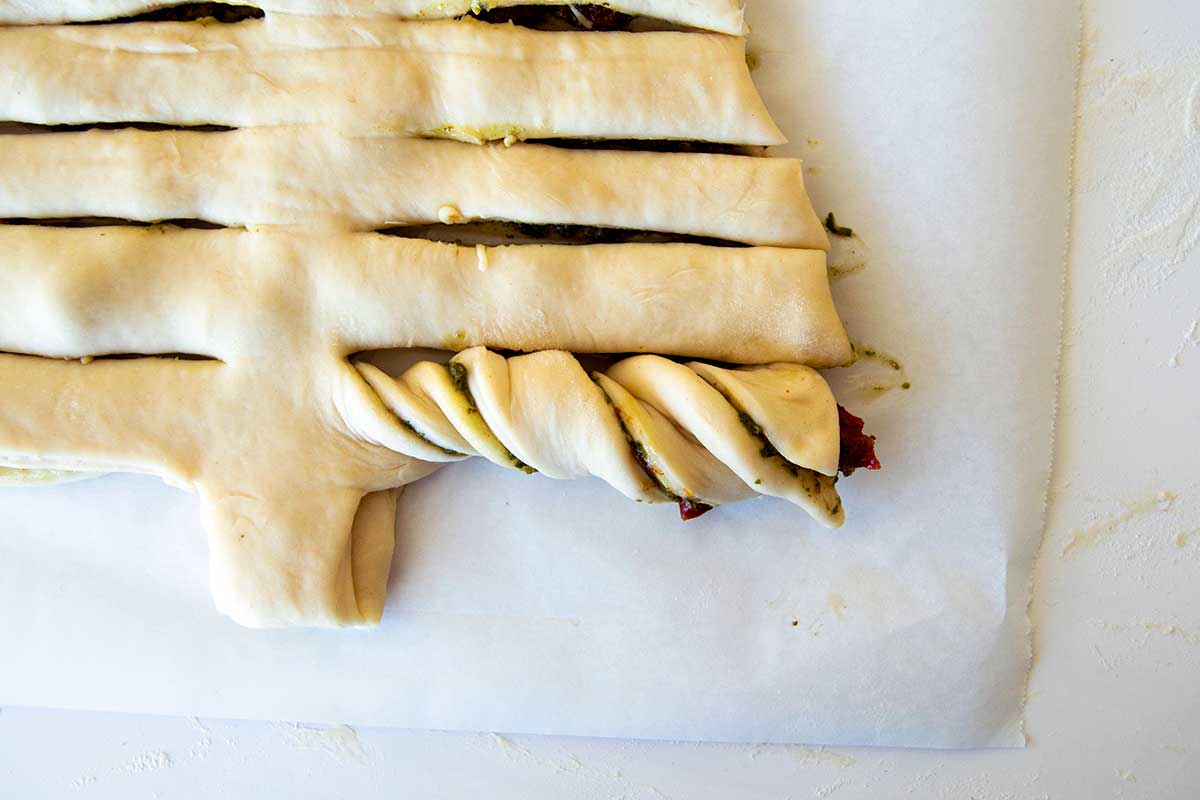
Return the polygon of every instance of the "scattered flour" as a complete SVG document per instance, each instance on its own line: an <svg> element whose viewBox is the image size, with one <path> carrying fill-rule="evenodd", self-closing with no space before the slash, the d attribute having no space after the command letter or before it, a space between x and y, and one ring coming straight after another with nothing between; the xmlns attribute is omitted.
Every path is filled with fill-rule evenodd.
<svg viewBox="0 0 1200 800"><path fill-rule="evenodd" d="M132 758L124 767L124 771L133 773L154 771L169 768L173 763L169 754L164 751L148 751Z"/></svg>
<svg viewBox="0 0 1200 800"><path fill-rule="evenodd" d="M1104 287L1112 300L1132 292L1163 288L1200 242L1200 194L1194 189L1200 182L1200 83L1196 79L1200 64L1196 54L1163 54L1160 63L1129 65L1110 60L1090 60L1082 84L1084 116L1093 122L1083 128L1086 157L1080 161L1088 167L1079 184L1080 197L1099 192L1109 206L1124 209L1125 213L1115 218L1104 256ZM1091 130L1106 132L1104 136L1090 138Z"/></svg>
<svg viewBox="0 0 1200 800"><path fill-rule="evenodd" d="M196 730L199 735L197 742L189 751L188 756L190 760L201 760L207 757L211 751L212 743L211 731L197 718L190 718L191 727Z"/></svg>
<svg viewBox="0 0 1200 800"><path fill-rule="evenodd" d="M370 761L360 742L354 729L346 725L340 725L328 728L312 727L295 724L282 724L276 727L282 732L284 740L294 748L303 751L314 751L324 753L338 763L347 766L365 767Z"/></svg>
<svg viewBox="0 0 1200 800"><path fill-rule="evenodd" d="M1143 623L1143 628L1148 631L1162 634L1164 636L1178 638L1194 645L1200 645L1200 637L1174 624L1158 623Z"/></svg>
<svg viewBox="0 0 1200 800"><path fill-rule="evenodd" d="M857 763L857 759L851 755L829 750L823 747L797 746L789 749L802 761L819 764L829 764L843 769L851 767Z"/></svg>
<svg viewBox="0 0 1200 800"><path fill-rule="evenodd" d="M1182 356L1185 351L1196 346L1200 345L1200 319L1194 319L1191 323L1189 328L1186 332L1177 348L1168 361L1168 366L1174 368L1178 367Z"/></svg>
<svg viewBox="0 0 1200 800"><path fill-rule="evenodd" d="M1060 557L1064 558L1075 550L1091 547L1129 521L1152 514L1168 511L1177 496L1170 491L1159 491L1133 501L1123 502L1125 510L1120 513L1100 520L1087 527L1072 530L1070 540L1061 551Z"/></svg>
<svg viewBox="0 0 1200 800"><path fill-rule="evenodd" d="M1191 539L1194 537L1200 536L1200 528L1178 533L1175 538L1175 543L1178 547L1183 548L1187 547Z"/></svg>

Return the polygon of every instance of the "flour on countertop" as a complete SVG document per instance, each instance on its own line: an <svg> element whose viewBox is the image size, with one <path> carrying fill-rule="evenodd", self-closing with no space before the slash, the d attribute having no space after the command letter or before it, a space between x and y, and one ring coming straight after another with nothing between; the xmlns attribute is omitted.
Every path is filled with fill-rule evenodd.
<svg viewBox="0 0 1200 800"><path fill-rule="evenodd" d="M840 779L834 783L816 788L813 793L813 798L824 798L833 794L846 785L845 779Z"/></svg>
<svg viewBox="0 0 1200 800"><path fill-rule="evenodd" d="M146 752L134 757L122 768L127 772L146 772L159 770L171 767L173 763L170 755L163 750Z"/></svg>
<svg viewBox="0 0 1200 800"><path fill-rule="evenodd" d="M1168 366L1175 368L1180 365L1180 360L1185 350L1195 347L1200 345L1200 317L1192 321L1181 342L1171 357L1168 362Z"/></svg>
<svg viewBox="0 0 1200 800"><path fill-rule="evenodd" d="M788 750L796 755L800 761L822 764L829 764L844 769L854 766L857 762L856 758L848 754L829 750L823 747L801 746L788 746Z"/></svg>
<svg viewBox="0 0 1200 800"><path fill-rule="evenodd" d="M1200 55L1195 52L1156 53L1157 63L1126 64L1115 60L1090 59L1083 78L1082 93L1086 120L1082 137L1087 156L1080 160L1087 168L1080 180L1079 195L1085 202L1088 194L1099 193L1107 206L1124 209L1125 214L1115 217L1104 259L1105 290L1111 300L1138 291L1162 289L1200 242L1200 197L1194 187L1200 184L1200 80Z"/></svg>
<svg viewBox="0 0 1200 800"><path fill-rule="evenodd" d="M1064 558L1074 550L1090 547L1128 522L1151 514L1169 511L1176 498L1174 493L1167 491L1161 491L1144 496L1136 500L1123 502L1125 510L1120 513L1100 520L1086 527L1072 530L1070 539L1060 553L1060 558Z"/></svg>
<svg viewBox="0 0 1200 800"><path fill-rule="evenodd" d="M342 725L326 728L304 726L292 723L276 725L281 732L285 741L297 750L323 752L341 765L362 767L369 763L368 755L359 740L356 731L348 725Z"/></svg>
<svg viewBox="0 0 1200 800"><path fill-rule="evenodd" d="M188 756L190 760L201 760L207 757L211 751L212 743L211 731L197 718L194 717L189 719L191 726L199 733L199 738L197 742L189 751Z"/></svg>
<svg viewBox="0 0 1200 800"><path fill-rule="evenodd" d="M1200 645L1200 636L1192 633L1175 624L1159 623L1143 623L1143 627L1148 631L1155 632L1167 637L1173 637L1181 639L1193 645Z"/></svg>
<svg viewBox="0 0 1200 800"><path fill-rule="evenodd" d="M1200 536L1200 528L1178 533L1175 538L1175 543L1178 547L1183 548L1187 547L1190 541L1193 537Z"/></svg>

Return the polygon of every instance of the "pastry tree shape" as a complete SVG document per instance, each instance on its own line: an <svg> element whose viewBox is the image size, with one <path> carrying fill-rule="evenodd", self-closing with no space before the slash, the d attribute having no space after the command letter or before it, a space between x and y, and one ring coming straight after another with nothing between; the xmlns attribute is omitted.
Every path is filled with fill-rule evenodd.
<svg viewBox="0 0 1200 800"><path fill-rule="evenodd" d="M385 347L482 345L527 351L658 352L738 363L789 362L826 366L848 362L852 352L830 297L823 251L664 245L464 247L368 234L106 228L77 230L0 225L0 375L7 399L0 413L0 466L146 472L200 494L209 535L211 583L217 607L240 623L255 626L372 624L381 613L394 532L394 488L421 478L441 463L407 454L395 444L419 424L400 417L351 360L357 352ZM779 392L697 367L663 378L634 358L616 366L598 385L631 420L663 482L642 484L652 496L689 490L700 500L720 502L766 487L836 521L839 510L802 489L806 478L829 469L828 448L791 479L753 461L749 426L731 430L731 408L751 415L783 456L786 425L768 426ZM554 449L553 429L533 431L506 409L485 369L475 401L498 441L553 471L594 470ZM710 460L707 485L684 473L690 440L683 429L747 488L741 489ZM624 476L608 473L627 490L633 490L627 457ZM140 354L142 358L73 360L111 354ZM579 385L564 367L560 384ZM483 435L469 445L485 454Z"/></svg>
<svg viewBox="0 0 1200 800"><path fill-rule="evenodd" d="M523 5L566 5L565 0L420 0L256 0L254 5L269 12L284 12L296 14L362 16L387 15L416 19L450 18L485 9L507 8ZM179 3L160 0L0 0L0 23L21 24L48 23L112 19L173 6ZM735 35L743 33L745 27L738 0L609 0L600 4L623 13L650 17L683 25Z"/></svg>
<svg viewBox="0 0 1200 800"><path fill-rule="evenodd" d="M751 81L742 38L716 34L669 32L589 34L539 31L471 20L408 22L384 18L353 19L274 15L233 25L168 23L0 28L0 120L45 124L132 122L192 125L203 123L241 127L317 123L345 132L433 135L478 142L491 139L558 138L680 139L760 145L784 142Z"/></svg>

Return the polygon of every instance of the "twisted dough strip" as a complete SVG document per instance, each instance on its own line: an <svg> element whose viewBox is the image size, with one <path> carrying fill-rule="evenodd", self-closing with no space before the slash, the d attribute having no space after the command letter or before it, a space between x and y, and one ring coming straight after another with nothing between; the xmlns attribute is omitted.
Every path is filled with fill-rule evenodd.
<svg viewBox="0 0 1200 800"><path fill-rule="evenodd" d="M680 364L655 355L629 357L590 377L571 354L555 350L505 358L480 346L459 353L446 365L422 361L395 379L373 365L359 361L354 365L399 424L368 426L367 435L388 448L420 460L442 463L480 455L499 465L562 479L595 475L637 502L679 502L685 519L710 507L767 494L794 502L826 526L839 527L845 515L835 487L840 445L837 405L828 386L816 370L790 363L725 369L701 363Z"/></svg>

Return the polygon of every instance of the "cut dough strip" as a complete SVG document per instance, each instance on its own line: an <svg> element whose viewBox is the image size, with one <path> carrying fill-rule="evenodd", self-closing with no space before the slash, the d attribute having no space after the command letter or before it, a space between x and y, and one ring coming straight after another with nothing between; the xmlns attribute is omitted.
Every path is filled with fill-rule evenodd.
<svg viewBox="0 0 1200 800"><path fill-rule="evenodd" d="M245 127L319 122L344 131L439 136L473 141L548 138L678 139L759 145L784 142L750 79L743 39L715 34L666 32L589 34L539 31L472 21L405 22L385 18L351 19L276 15L235 25L178 23L0 28L0 119L39 124L151 122L181 125L212 124Z"/></svg>
<svg viewBox="0 0 1200 800"><path fill-rule="evenodd" d="M663 353L739 363L791 362L823 367L849 363L851 347L832 301L823 251L770 248L734 248L679 244L535 245L472 248L372 234L118 228L61 229L0 224L0 351L73 358L116 353L191 353L231 361L274 360L281 340L348 353L393 347L431 347L456 350L475 344L525 351L556 349L595 353Z"/></svg>
<svg viewBox="0 0 1200 800"><path fill-rule="evenodd" d="M354 137L315 127L281 127L215 133L125 130L0 137L0 217L47 218L89 216L137 220L200 219L225 225L333 225L350 230L372 230L385 226L490 220L603 226L714 237L763 245L826 249L829 241L804 188L802 164L796 160L725 155L565 149L541 145L479 147L456 142L388 136Z"/></svg>
<svg viewBox="0 0 1200 800"><path fill-rule="evenodd" d="M713 506L763 495L778 496L798 505L827 526L840 527L845 515L835 487L840 443L837 405L827 384L812 368L783 364L729 370L699 363L684 365L656 356L636 356L616 363L604 373L590 378L570 353L546 351L506 359L481 347L458 353L446 367L423 362L396 379L360 360L355 366L391 412L425 440L452 443L455 450L433 458L443 463L478 454L504 467L537 471L554 479L598 476L629 498L642 502L681 502ZM740 406L715 387L738 387ZM489 444L474 448L481 426ZM402 450L407 456L426 457L429 452Z"/></svg>
<svg viewBox="0 0 1200 800"><path fill-rule="evenodd" d="M361 16L388 15L413 19L429 19L461 16L478 7L497 9L523 5L565 5L567 0L487 0L486 4L475 0L254 0L253 5L269 12L286 12L295 14ZM0 24L29 24L112 19L173 6L180 3L160 0L0 0ZM649 17L696 28L736 35L744 33L743 15L737 0L605 0L599 4L623 13Z"/></svg>

